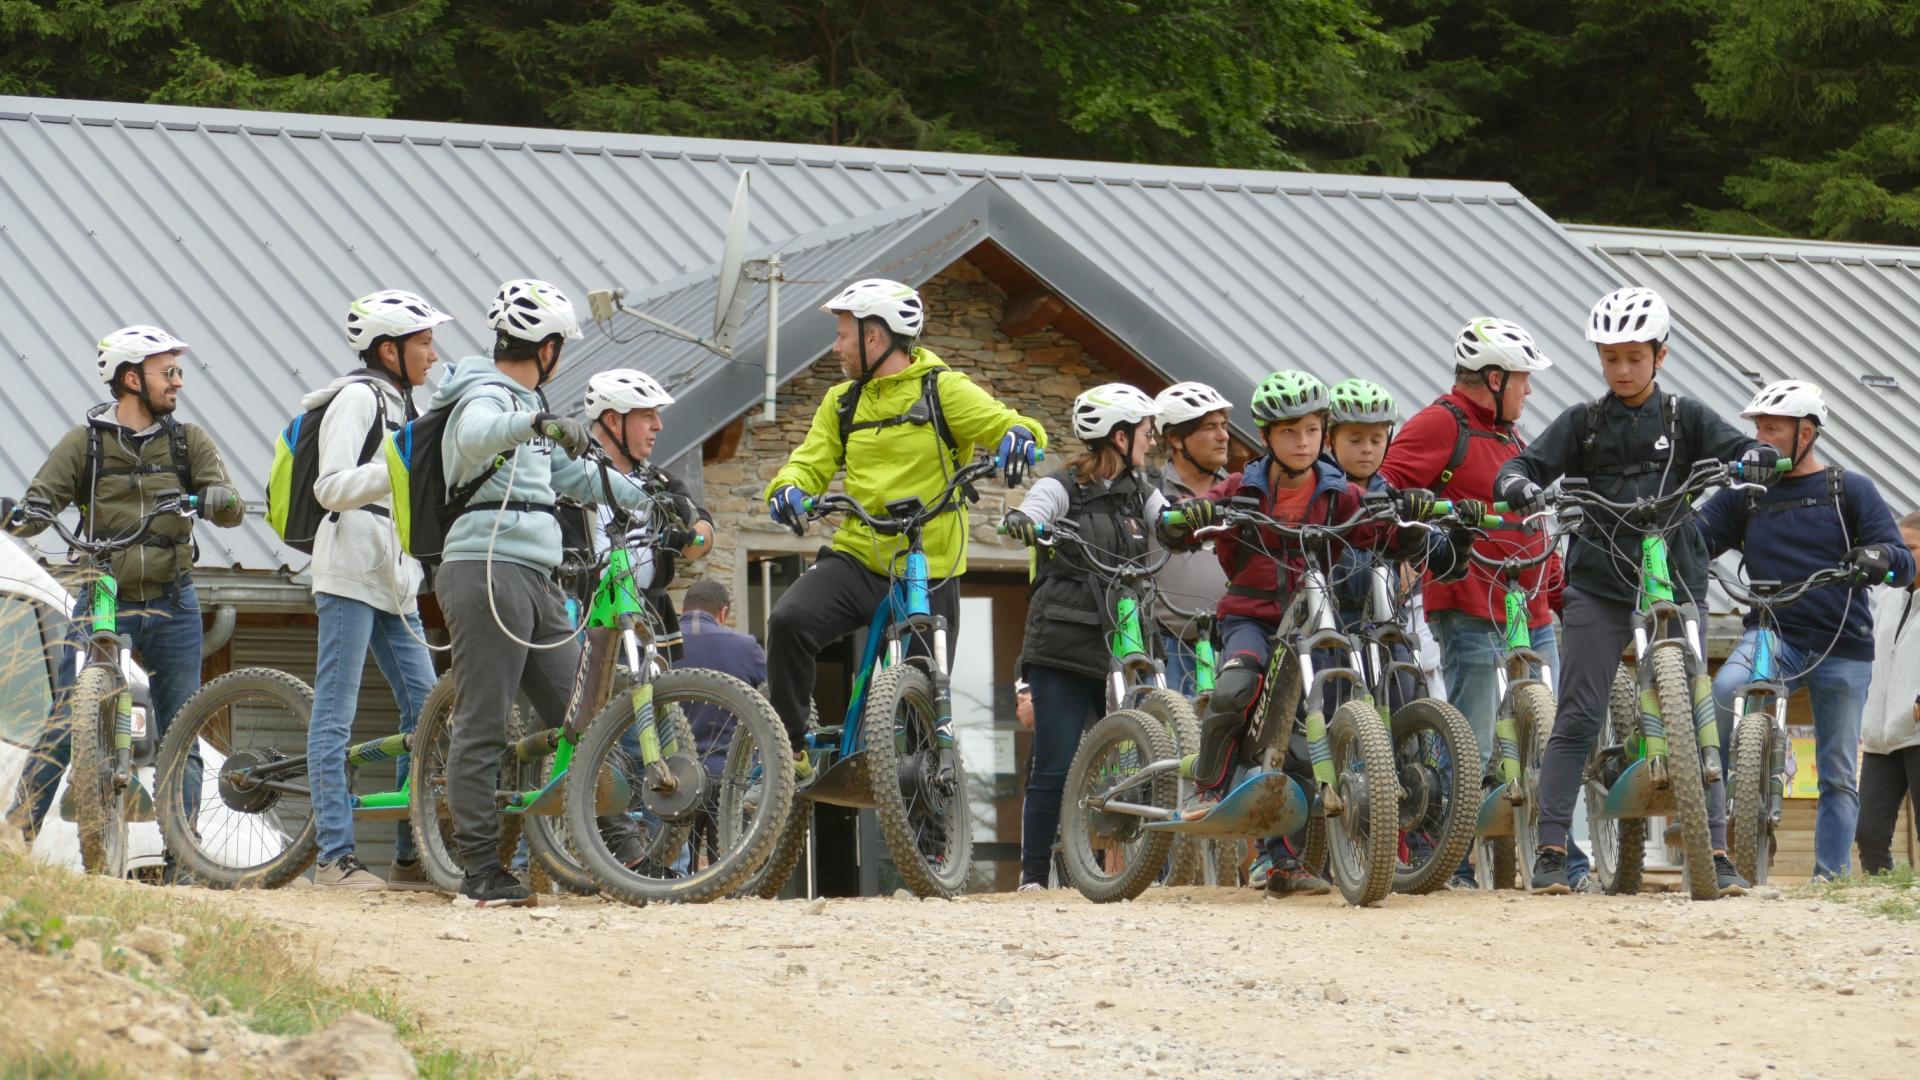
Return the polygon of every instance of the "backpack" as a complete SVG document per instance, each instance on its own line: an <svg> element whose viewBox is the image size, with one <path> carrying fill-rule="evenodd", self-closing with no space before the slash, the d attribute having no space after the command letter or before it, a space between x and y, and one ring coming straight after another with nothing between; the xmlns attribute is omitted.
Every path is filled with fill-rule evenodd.
<svg viewBox="0 0 1920 1080"><path fill-rule="evenodd" d="M194 492L190 479L190 459L184 427L171 416L162 416L159 421L170 442L171 462L168 466L141 462L132 466L104 467L103 436L101 426L87 423L89 433L87 494L89 505L96 494L99 481L104 476L124 475L132 476L174 473L179 479L181 491L190 494ZM165 537L150 535L144 543L151 546L173 546L174 542ZM82 507L82 522L86 521L88 515Z"/></svg>
<svg viewBox="0 0 1920 1080"><path fill-rule="evenodd" d="M1829 466L1824 470L1827 482L1827 491L1825 495L1761 504L1757 493L1747 492L1739 504L1736 532L1740 539L1739 547L1743 552L1746 533L1753 515L1813 507L1831 506L1840 517L1848 535L1857 539L1859 533L1853 509L1846 498L1844 469L1838 466Z"/></svg>
<svg viewBox="0 0 1920 1080"><path fill-rule="evenodd" d="M462 402L458 399L399 426L386 437L384 449L391 487L394 523L403 551L429 568L440 564L447 535L455 521L473 507L469 505L481 487L506 465L516 450L496 456L480 474L462 485L449 485L443 440L453 413ZM512 501L503 504L488 503L487 509L553 513L552 505Z"/></svg>
<svg viewBox="0 0 1920 1080"><path fill-rule="evenodd" d="M1441 398L1437 403L1453 416L1457 425L1457 434L1453 450L1446 465L1438 475L1438 485L1443 487L1451 481L1454 472L1467 458L1471 438L1490 439L1505 444L1510 443L1524 450L1526 444L1510 426L1508 433L1502 434L1496 431L1481 431L1473 429L1465 412L1452 402Z"/></svg>
<svg viewBox="0 0 1920 1080"><path fill-rule="evenodd" d="M339 513L326 510L319 502L313 490L319 477L320 432L324 415L338 394L322 405L293 417L276 439L267 483L268 523L285 543L301 553L311 554L320 524L324 520L338 521ZM371 460L388 428L385 399L378 387L381 380L370 376L350 378L350 383L374 385L378 422L369 430L355 463L362 466ZM385 509L372 504L360 508L380 516L388 516Z"/></svg>
<svg viewBox="0 0 1920 1080"><path fill-rule="evenodd" d="M947 447L957 468L960 449L944 418L937 387L938 377L945 368L935 366L923 375L921 396L905 413L875 421L853 422L863 385L858 382L842 395L836 410L840 443L840 464L844 465L848 438L855 430L880 429L907 423L925 425L930 424Z"/></svg>
<svg viewBox="0 0 1920 1080"><path fill-rule="evenodd" d="M1663 439L1667 445L1667 458L1609 467L1602 475L1628 477L1663 471L1669 468L1673 455L1678 452L1678 396L1670 393L1664 393L1662 403L1664 432ZM1607 400L1613 396L1609 393L1587 403L1583 411L1583 422L1577 461L1582 470L1569 474L1589 479L1597 473L1591 462L1599 433L1604 424L1604 408Z"/></svg>

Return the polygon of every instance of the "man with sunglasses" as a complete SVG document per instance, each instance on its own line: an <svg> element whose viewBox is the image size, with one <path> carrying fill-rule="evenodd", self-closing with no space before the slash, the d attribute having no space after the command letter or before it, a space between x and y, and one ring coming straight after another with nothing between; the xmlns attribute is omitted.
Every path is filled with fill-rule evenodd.
<svg viewBox="0 0 1920 1080"><path fill-rule="evenodd" d="M201 427L174 419L185 374L181 356L189 346L157 327L135 325L114 331L98 342L96 360L100 380L109 387L115 398L88 411L85 421L63 436L30 484L25 499L56 513L77 505L82 529L89 535L111 537L132 530L166 498L183 493L199 495L199 517L221 527L239 526L245 512L211 436ZM145 542L115 555L112 566L119 585L119 629L128 636L149 676L156 739L164 735L175 713L200 684L203 629L200 608L191 577L195 554L190 520L164 515L156 519ZM61 708L74 676L72 652L60 650L54 724L50 726L22 780L11 816L31 839L43 819L69 755L69 731ZM26 522L12 528L17 535L34 535L45 523ZM13 518L11 500L0 499L0 521ZM73 583L83 605L90 583Z"/></svg>

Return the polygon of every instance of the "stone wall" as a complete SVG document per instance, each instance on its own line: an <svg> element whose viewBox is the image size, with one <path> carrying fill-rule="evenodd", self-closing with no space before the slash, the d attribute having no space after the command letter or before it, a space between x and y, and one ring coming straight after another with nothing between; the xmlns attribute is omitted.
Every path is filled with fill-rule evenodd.
<svg viewBox="0 0 1920 1080"><path fill-rule="evenodd" d="M1013 408L1044 423L1054 446L1044 470L1077 452L1067 411L1080 390L1116 378L1071 339L1049 330L1011 339L999 327L1008 296L964 259L946 269L921 289L929 313L922 344ZM792 450L800 444L827 389L843 379L836 361L827 355L780 389L777 422L769 426L750 419L735 458L704 467L708 506L718 523L715 552L688 570L733 585L737 596L745 582L743 553L752 550L813 551L825 540L818 534L801 541L768 520L760 494ZM973 509L976 560L983 546L999 544L992 528L1009 504L1007 490L995 481L981 486L981 500Z"/></svg>

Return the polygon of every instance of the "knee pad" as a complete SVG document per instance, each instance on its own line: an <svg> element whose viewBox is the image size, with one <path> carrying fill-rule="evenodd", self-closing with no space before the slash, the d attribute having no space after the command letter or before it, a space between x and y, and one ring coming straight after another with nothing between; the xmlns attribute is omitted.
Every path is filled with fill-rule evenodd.
<svg viewBox="0 0 1920 1080"><path fill-rule="evenodd" d="M1228 713L1243 717L1257 700L1264 682L1266 663L1250 652L1237 652L1224 663L1217 674L1209 712Z"/></svg>

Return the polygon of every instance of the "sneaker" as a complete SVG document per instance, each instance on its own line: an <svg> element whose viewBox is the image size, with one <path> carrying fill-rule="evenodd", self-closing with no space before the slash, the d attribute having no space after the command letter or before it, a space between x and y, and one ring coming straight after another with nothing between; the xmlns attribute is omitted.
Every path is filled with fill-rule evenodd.
<svg viewBox="0 0 1920 1080"><path fill-rule="evenodd" d="M163 852L163 865L160 877L160 883L167 886L198 887L201 883L198 877L183 869L175 860L171 852Z"/></svg>
<svg viewBox="0 0 1920 1080"><path fill-rule="evenodd" d="M1477 881L1471 874L1455 873L1446 884L1446 890L1451 891L1460 891L1469 892L1480 891Z"/></svg>
<svg viewBox="0 0 1920 1080"><path fill-rule="evenodd" d="M1295 895L1324 895L1330 892L1332 887L1328 882L1304 869L1296 860L1285 860L1274 864L1265 882L1265 890L1270 895L1282 896Z"/></svg>
<svg viewBox="0 0 1920 1080"><path fill-rule="evenodd" d="M1019 885L1016 891L1020 893L1041 892L1046 891L1046 886L1042 883L1038 882L1028 881Z"/></svg>
<svg viewBox="0 0 1920 1080"><path fill-rule="evenodd" d="M815 770L810 757L805 750L795 750L794 761L795 776L798 784L803 786L814 778Z"/></svg>
<svg viewBox="0 0 1920 1080"><path fill-rule="evenodd" d="M1256 889L1264 889L1273 869L1272 859L1267 854L1261 854L1251 865L1249 872L1249 887Z"/></svg>
<svg viewBox="0 0 1920 1080"><path fill-rule="evenodd" d="M1572 892L1578 894L1605 895L1605 890L1595 874L1587 873L1574 880L1570 880L1570 887Z"/></svg>
<svg viewBox="0 0 1920 1080"><path fill-rule="evenodd" d="M350 853L333 860L320 862L317 866L314 879L317 886L347 890L369 890L384 889L386 884L363 865L354 854Z"/></svg>
<svg viewBox="0 0 1920 1080"><path fill-rule="evenodd" d="M1724 854L1716 854L1713 859L1719 897L1744 895L1752 885L1739 872L1728 856Z"/></svg>
<svg viewBox="0 0 1920 1080"><path fill-rule="evenodd" d="M1571 891L1566 872L1567 854L1563 851L1542 848L1537 851L1530 886L1532 892L1550 895L1566 894Z"/></svg>
<svg viewBox="0 0 1920 1080"><path fill-rule="evenodd" d="M407 861L397 859L390 863L386 884L388 890L430 892L438 890L426 873L422 862L417 858Z"/></svg>
<svg viewBox="0 0 1920 1080"><path fill-rule="evenodd" d="M529 888L504 867L493 865L475 873L469 872L464 876L457 901L464 906L480 907L515 906L535 906L537 900Z"/></svg>

